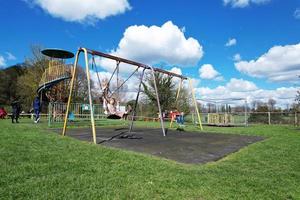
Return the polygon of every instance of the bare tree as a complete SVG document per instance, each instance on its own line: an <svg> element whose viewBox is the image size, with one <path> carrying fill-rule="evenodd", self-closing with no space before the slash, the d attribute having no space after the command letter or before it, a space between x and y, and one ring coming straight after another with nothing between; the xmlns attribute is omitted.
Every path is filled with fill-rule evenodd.
<svg viewBox="0 0 300 200"><path fill-rule="evenodd" d="M276 101L275 100L271 98L271 99L268 100L268 106L270 111L274 111L276 103Z"/></svg>
<svg viewBox="0 0 300 200"><path fill-rule="evenodd" d="M250 104L251 104L252 111L255 111L257 108L258 103L257 100L253 100Z"/></svg>

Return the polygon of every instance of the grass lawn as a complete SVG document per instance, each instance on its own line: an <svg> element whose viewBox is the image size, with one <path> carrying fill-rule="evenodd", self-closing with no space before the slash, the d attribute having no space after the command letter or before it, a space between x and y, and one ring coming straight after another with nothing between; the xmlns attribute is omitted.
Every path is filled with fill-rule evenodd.
<svg viewBox="0 0 300 200"><path fill-rule="evenodd" d="M204 127L206 132L219 132L252 135L258 135L267 137L264 141L251 145L219 161L201 165L188 165L147 155L126 151L114 149L79 141L68 137L62 137L47 131L47 124L36 124L22 119L20 124L11 124L9 120L0 120L0 199L252 199L300 199L300 131L291 126L257 126L233 128ZM189 131L197 128L188 127Z"/></svg>

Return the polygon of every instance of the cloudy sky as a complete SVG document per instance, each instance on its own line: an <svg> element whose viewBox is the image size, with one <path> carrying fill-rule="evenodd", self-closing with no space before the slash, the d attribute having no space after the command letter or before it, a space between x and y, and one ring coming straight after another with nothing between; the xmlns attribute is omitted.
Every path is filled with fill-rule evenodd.
<svg viewBox="0 0 300 200"><path fill-rule="evenodd" d="M0 2L0 68L4 68L16 63L22 62L26 56L30 55L30 45L37 44L47 47L63 48L75 52L79 46L90 48L164 68L193 78L196 85L197 96L203 98L219 98L238 97L261 98L293 98L299 85L300 65L300 0L214 0L210 1L156 0L148 1L140 0L11 0ZM103 60L97 60L103 76L107 75L111 72L113 63ZM131 68L123 66L124 74Z"/></svg>

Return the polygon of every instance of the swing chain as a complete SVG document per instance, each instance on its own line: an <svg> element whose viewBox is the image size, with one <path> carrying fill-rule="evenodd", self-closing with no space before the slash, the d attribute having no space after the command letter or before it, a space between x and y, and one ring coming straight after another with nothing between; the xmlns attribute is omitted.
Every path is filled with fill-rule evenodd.
<svg viewBox="0 0 300 200"><path fill-rule="evenodd" d="M95 60L94 55L92 55L92 69L96 68L95 69L98 81L99 86L101 90L102 91L103 91L100 78L98 72Z"/></svg>

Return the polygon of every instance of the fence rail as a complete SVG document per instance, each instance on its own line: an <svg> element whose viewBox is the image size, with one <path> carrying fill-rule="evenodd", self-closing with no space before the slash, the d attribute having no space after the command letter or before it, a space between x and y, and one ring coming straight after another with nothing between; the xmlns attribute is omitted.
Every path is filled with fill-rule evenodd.
<svg viewBox="0 0 300 200"><path fill-rule="evenodd" d="M233 113L201 113L201 120L204 125L236 125L241 126L255 124L266 124L270 125L275 124L282 124L300 126L300 112L250 112L246 113L240 112ZM50 104L48 109L48 113L44 113L40 114L41 117L47 119L49 125L56 123L64 122L63 121L65 114L65 104ZM90 120L90 116L87 106L85 109L86 104L75 103L71 105L75 120ZM103 108L101 104L94 104L94 116L96 120L101 120L107 117L104 112ZM135 120L142 121L159 121L159 118L156 116L146 116L141 113L135 117ZM198 124L195 113L191 113L185 116L185 122L191 124ZM217 123L217 120L214 124L210 118L212 115L216 119L219 114L219 119L224 120L224 117L221 116L226 114L229 120L225 123L226 119L225 119L224 123ZM21 117L35 118L33 113L21 113L20 116ZM167 116L164 120L168 121L170 120ZM8 113L8 117L11 117L12 113Z"/></svg>

